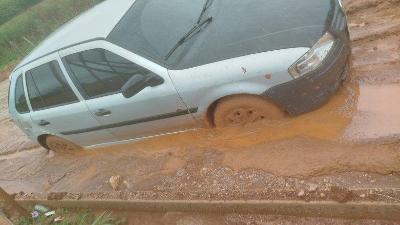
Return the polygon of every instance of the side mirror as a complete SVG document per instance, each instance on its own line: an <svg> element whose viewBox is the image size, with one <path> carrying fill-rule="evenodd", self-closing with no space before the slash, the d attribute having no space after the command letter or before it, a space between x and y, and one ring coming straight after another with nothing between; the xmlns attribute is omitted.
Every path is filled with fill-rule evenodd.
<svg viewBox="0 0 400 225"><path fill-rule="evenodd" d="M154 87L160 85L164 83L164 79L161 77L155 74L144 75L140 74L136 74L126 82L121 89L122 90L122 94L125 98L129 98L137 94L147 87Z"/></svg>

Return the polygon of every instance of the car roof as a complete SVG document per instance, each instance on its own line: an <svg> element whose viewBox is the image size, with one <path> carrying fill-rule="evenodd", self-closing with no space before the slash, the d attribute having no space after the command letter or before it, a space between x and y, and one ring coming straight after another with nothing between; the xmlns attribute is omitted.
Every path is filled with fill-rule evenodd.
<svg viewBox="0 0 400 225"><path fill-rule="evenodd" d="M18 69L40 58L64 48L95 39L105 39L133 4L136 0L106 0L67 23L53 33L48 37L27 56L22 60L14 70L14 72Z"/></svg>

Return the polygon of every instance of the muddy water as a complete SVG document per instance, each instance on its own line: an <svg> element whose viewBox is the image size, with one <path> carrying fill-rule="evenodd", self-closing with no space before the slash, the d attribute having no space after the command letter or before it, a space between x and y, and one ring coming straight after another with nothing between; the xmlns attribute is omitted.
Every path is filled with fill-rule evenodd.
<svg viewBox="0 0 400 225"><path fill-rule="evenodd" d="M150 151L156 151L168 149L206 148L210 148L222 150L230 150L246 148L260 144L267 144L272 141L276 141L290 139L298 137L307 137L331 141L340 141L346 128L350 123L355 109L359 91L357 86L349 83L340 89L336 96L326 105L318 110L298 117L288 118L278 121L264 121L257 124L253 124L245 126L220 129L203 129L177 134L154 138L140 141L135 143L104 148L104 150L111 149L115 150L122 149L140 149Z"/></svg>
<svg viewBox="0 0 400 225"><path fill-rule="evenodd" d="M247 168L258 168L273 173L274 175L294 177L311 177L353 171L358 171L385 174L389 174L394 171L400 171L400 153L397 146L390 147L376 146L350 146L346 144L339 144L336 142L330 142L312 139L304 139L300 138L281 142L272 143L267 147L262 145L253 147L249 149L233 152L225 152L223 164L236 170L241 170Z"/></svg>
<svg viewBox="0 0 400 225"><path fill-rule="evenodd" d="M216 166L233 168L237 171L249 168L261 169L277 175L292 176L309 176L328 173L330 165L327 160L319 165L309 165L307 160L300 162L298 167L290 167L283 171L274 161L274 157L265 157L266 155L275 156L280 154L272 147L282 142L281 147L287 151L281 154L282 160L287 155L294 156L286 161L291 164L300 147L285 141L300 138L298 145L311 142L329 142L340 141L347 126L351 123L351 119L355 109L359 91L357 86L347 83L327 105L314 112L294 118L288 118L280 121L264 122L243 127L238 127L223 129L204 129L178 134L149 139L129 144L114 146L69 156L56 156L48 159L45 150L34 150L0 158L0 185L7 190L15 192L22 190L26 192L57 191L77 192L82 191L110 191L110 186L107 182L110 176L121 175L126 179L127 184L125 188L129 190L147 189L160 182L164 177L175 173L192 162L204 157L210 157L206 161L215 161ZM12 136L3 133L4 137L3 145L10 143L15 144L15 140L5 138ZM315 155L318 149L309 152L301 153L317 159L320 155ZM218 157L206 156L209 151L215 152ZM15 129L11 123L2 128ZM336 171L332 167L331 174ZM388 172L379 169L378 172ZM241 164L242 160L248 163ZM18 136L23 139L23 134Z"/></svg>
<svg viewBox="0 0 400 225"><path fill-rule="evenodd" d="M24 191L29 192L57 191L78 192L94 192L113 191L108 181L111 176L118 175L122 176L126 182L122 185L123 190L137 191L154 190L155 186L164 187L165 183L178 187L186 183L219 182L227 178L225 182L233 182L237 185L239 181L229 180L228 178L241 171L259 171L279 177L293 177L303 179L314 177L333 175L346 172L367 172L377 174L389 174L400 171L400 159L399 144L383 145L358 145L351 146L328 141L309 138L296 138L283 141L274 141L267 144L261 144L250 147L230 149L183 147L179 150L175 148L153 149L149 148L139 149L135 146L119 146L120 149L106 149L71 155L58 155L49 159L46 152L36 150L20 153L11 157L0 157L0 185L10 192ZM199 188L196 184L192 189L194 191ZM206 176L203 171L209 171ZM200 186L202 191L206 186ZM212 171L222 171L217 173Z"/></svg>
<svg viewBox="0 0 400 225"><path fill-rule="evenodd" d="M400 96L400 84L389 84L387 85L362 85L360 89L360 97L356 115L354 116L352 124L347 128L346 135L349 138L353 140L365 140L363 141L382 139L400 139L400 105L397 97Z"/></svg>

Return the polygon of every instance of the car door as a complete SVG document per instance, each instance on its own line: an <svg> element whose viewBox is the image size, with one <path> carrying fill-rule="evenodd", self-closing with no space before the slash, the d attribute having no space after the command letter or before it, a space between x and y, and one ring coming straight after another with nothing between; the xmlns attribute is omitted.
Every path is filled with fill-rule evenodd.
<svg viewBox="0 0 400 225"><path fill-rule="evenodd" d="M127 140L151 136L191 128L196 124L190 113L197 109L188 109L182 101L173 85L166 69L156 64L142 58L130 52L105 41L98 41L94 43L85 44L74 49L67 50L60 53L68 73L86 100L86 104L92 113L103 126L90 128L90 130L97 130L108 129L122 140ZM131 97L124 97L121 91L122 87L134 77L145 77L156 76L162 80L159 84L147 87L137 93Z"/></svg>
<svg viewBox="0 0 400 225"><path fill-rule="evenodd" d="M29 106L32 111L30 115L33 123L44 133L59 136L83 146L88 146L107 142L111 142L115 140L114 136L106 130L87 132L75 132L87 127L99 126L98 122L91 114L82 98L78 93L75 87L71 86L72 81L69 81L63 72L64 68L61 67L60 61L57 52L40 60L29 66L25 71L26 88L29 98Z"/></svg>

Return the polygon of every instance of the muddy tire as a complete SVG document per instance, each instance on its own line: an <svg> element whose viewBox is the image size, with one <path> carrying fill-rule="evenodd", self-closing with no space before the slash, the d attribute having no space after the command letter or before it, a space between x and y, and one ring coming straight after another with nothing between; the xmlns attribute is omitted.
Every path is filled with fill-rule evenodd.
<svg viewBox="0 0 400 225"><path fill-rule="evenodd" d="M275 120L283 118L286 113L274 104L267 101L263 98L258 96L242 95L231 97L221 100L217 105L214 112L214 123L217 128L231 126L244 125L256 122L262 120Z"/></svg>
<svg viewBox="0 0 400 225"><path fill-rule="evenodd" d="M59 137L53 136L48 136L46 139L46 144L49 149L57 153L62 153L67 154L76 152L82 150L82 147L71 142L66 140Z"/></svg>

